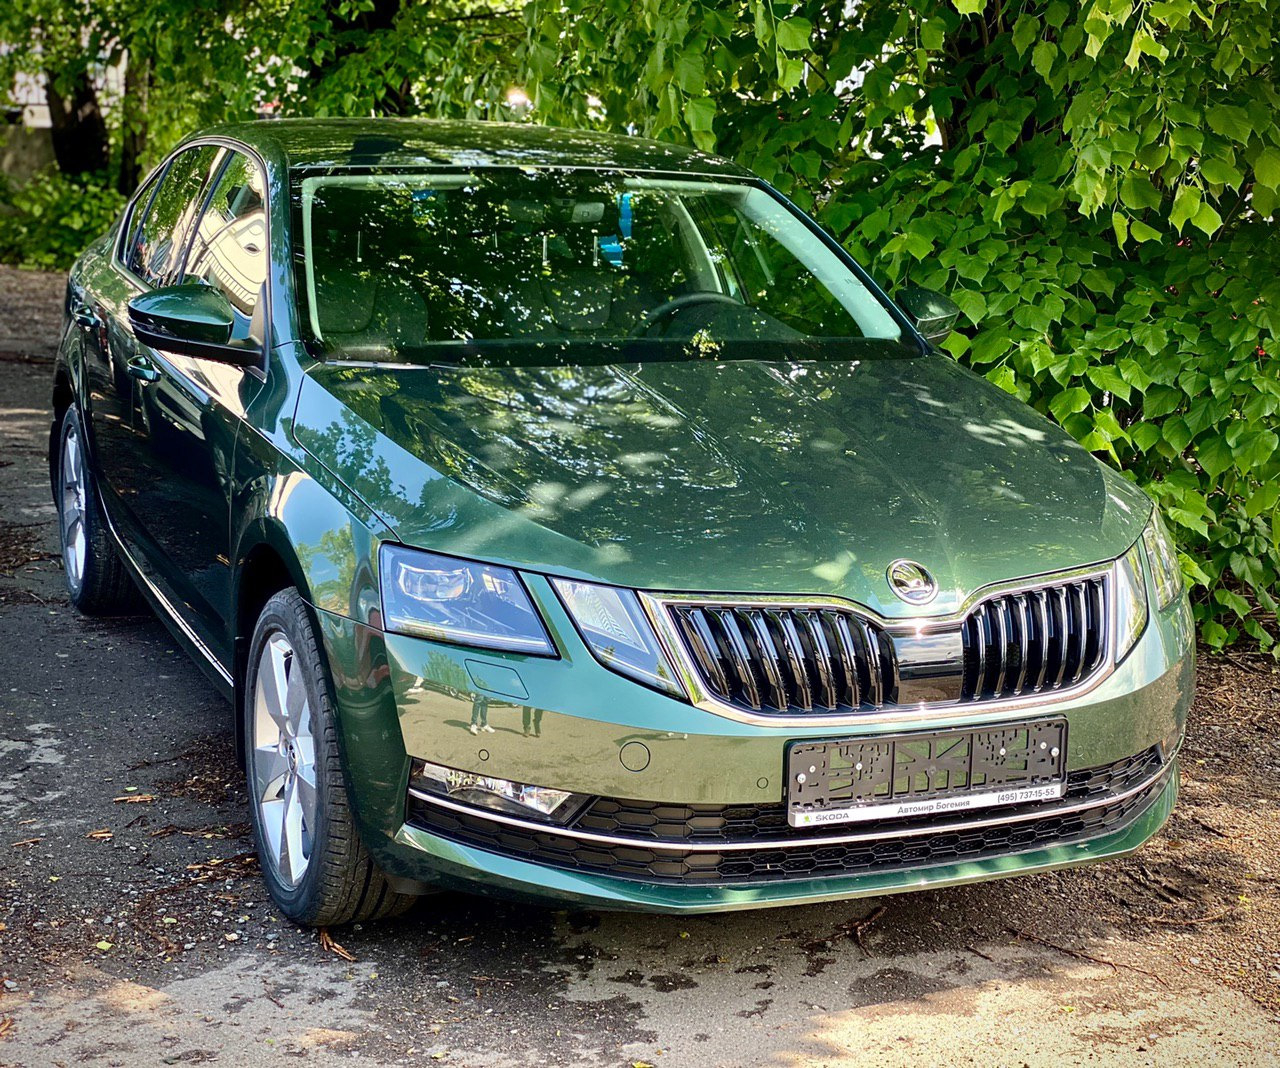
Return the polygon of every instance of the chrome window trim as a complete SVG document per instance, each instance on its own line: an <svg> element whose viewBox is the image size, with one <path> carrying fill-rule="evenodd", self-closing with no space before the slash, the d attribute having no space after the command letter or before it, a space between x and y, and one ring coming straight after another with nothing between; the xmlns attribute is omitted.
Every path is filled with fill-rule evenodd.
<svg viewBox="0 0 1280 1068"><path fill-rule="evenodd" d="M246 371L256 372L255 376L265 381L270 352L278 345L275 339L275 288L271 268L273 261L272 195L269 178L271 173L260 153L242 142L220 135L210 135L184 142L171 151L140 185L139 190L126 208L128 216L114 243L111 265L140 292L147 292L153 287L129 268L121 255L124 233L130 224L142 192L148 191L148 185L157 174L160 178L149 192L152 197L164 178L163 172L171 161L182 152L192 148L211 146L222 149L222 155L215 156L210 172L212 181L216 183L224 169L228 153L239 153L253 160L263 176L263 196L267 257L265 328L267 336L263 341L261 367L244 367ZM189 240L182 252L181 274L185 277L186 259L191 246ZM208 204L208 195L213 191L211 187L201 193L201 217Z"/></svg>
<svg viewBox="0 0 1280 1068"><path fill-rule="evenodd" d="M1048 803L1032 811L914 827L891 833L865 831L836 835L795 838L770 838L751 841L709 842L698 840L651 839L605 834L564 827L551 823L531 820L453 801L413 787L408 788L408 795L422 802L454 812L477 817L532 832L570 838L587 843L682 853L712 853L834 845L871 841L883 841L1014 824L1084 811L1127 800L1169 777L1176 766L1176 750L1153 774L1128 789L1083 802ZM984 811L1000 812L998 808Z"/></svg>
<svg viewBox="0 0 1280 1068"><path fill-rule="evenodd" d="M1118 624L1116 571L1120 557L1107 562L990 584L973 592L950 614L907 619L888 617L846 598L824 595L783 595L680 593L638 590L638 597L692 705L703 710L744 724L775 727L860 727L946 719L958 722L988 720L995 716L1012 716L1043 705L1060 704L1088 694L1111 676L1117 665L1112 637ZM999 700L978 700L886 706L869 712L776 714L754 712L723 701L708 691L671 617L670 606L731 604L758 607L837 609L868 619L892 635L919 634L959 626L974 609L990 599L1091 578L1102 578L1106 587L1108 619L1101 664L1093 673L1070 687Z"/></svg>

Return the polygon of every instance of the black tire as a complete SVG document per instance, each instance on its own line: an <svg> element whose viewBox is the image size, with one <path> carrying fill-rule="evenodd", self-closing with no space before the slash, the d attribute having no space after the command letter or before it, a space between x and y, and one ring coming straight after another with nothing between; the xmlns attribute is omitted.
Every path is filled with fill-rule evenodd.
<svg viewBox="0 0 1280 1068"><path fill-rule="evenodd" d="M86 615L108 615L134 613L143 610L144 602L117 550L102 513L85 447L85 442L78 410L73 405L63 414L58 435L58 451L53 459L54 497L59 519L59 533L64 575L71 604ZM69 469L69 446L74 448L79 465L78 474Z"/></svg>
<svg viewBox="0 0 1280 1068"><path fill-rule="evenodd" d="M303 926L327 926L389 918L403 913L415 903L416 896L395 892L362 843L351 811L328 675L307 607L297 590L291 587L274 595L266 604L256 624L250 645L242 697L246 773L255 839L265 884L274 902L288 919ZM282 635L290 648L284 659L289 687L301 676L310 711L311 737L314 743L315 825L306 829L310 846L304 871L294 880L285 872L264 826L264 815L258 771L258 762L263 761L263 782L268 775L266 760L255 746L256 698L264 650L275 635ZM288 765L295 768L302 767L290 757Z"/></svg>

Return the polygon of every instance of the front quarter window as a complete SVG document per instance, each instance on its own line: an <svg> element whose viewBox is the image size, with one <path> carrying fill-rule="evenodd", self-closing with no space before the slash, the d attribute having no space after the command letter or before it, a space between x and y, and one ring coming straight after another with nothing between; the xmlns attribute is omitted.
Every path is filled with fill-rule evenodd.
<svg viewBox="0 0 1280 1068"><path fill-rule="evenodd" d="M180 264L181 256L201 202L200 196L219 150L210 144L185 149L171 160L148 204L131 229L128 247L125 251L125 263L129 270L149 286L163 286Z"/></svg>

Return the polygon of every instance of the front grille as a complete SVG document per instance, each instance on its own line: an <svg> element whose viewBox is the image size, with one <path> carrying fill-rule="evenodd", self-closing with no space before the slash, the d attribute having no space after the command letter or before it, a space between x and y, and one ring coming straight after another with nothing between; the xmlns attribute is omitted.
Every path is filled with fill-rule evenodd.
<svg viewBox="0 0 1280 1068"><path fill-rule="evenodd" d="M896 690L892 646L883 630L852 612L826 607L802 608L734 603L724 604L672 605L670 609L681 636L692 655L704 684L722 701L764 713L837 713L875 710L894 701Z"/></svg>
<svg viewBox="0 0 1280 1068"><path fill-rule="evenodd" d="M852 610L830 605L792 605L782 602L662 602L690 665L709 694L725 704L763 715L845 714L877 711L886 707L1009 699L1068 689L1103 668L1108 650L1109 588L1106 572L985 598L960 622L932 626L923 632L881 625Z"/></svg>
<svg viewBox="0 0 1280 1068"><path fill-rule="evenodd" d="M635 842L603 843L582 840L557 830L501 824L483 814L442 809L420 799L410 797L410 824L463 844L533 862L586 873L681 884L743 884L879 873L938 864L982 860L1050 846L1082 842L1123 828L1154 802L1167 780L1163 775L1132 795L1082 810L1050 812L1039 818L982 826L992 812L975 812L967 827L950 818L950 829L896 836L899 822L916 829L948 818L939 817L875 824L876 838L845 842L805 842L802 830L786 828L787 842L769 840L782 832L771 819L749 814L772 806L743 806L731 819L729 807L712 820L724 819L718 833L758 833L759 846L724 851L659 849L629 828ZM1071 782L1077 797L1092 795L1102 781L1125 781L1152 766L1150 753L1110 767L1073 773ZM589 820L614 819L620 814L598 809L598 800L577 823L584 830ZM706 818L706 814L668 819L667 827ZM693 838L705 843L710 822ZM656 806L692 810L709 806ZM1012 817L1021 809L1009 808L1001 814ZM832 827L822 830L830 838Z"/></svg>
<svg viewBox="0 0 1280 1068"><path fill-rule="evenodd" d="M1108 613L1106 580L1100 575L986 599L971 611L962 626L965 656L962 700L971 701L1016 697L1067 688L1082 681L1102 665L1105 653Z"/></svg>

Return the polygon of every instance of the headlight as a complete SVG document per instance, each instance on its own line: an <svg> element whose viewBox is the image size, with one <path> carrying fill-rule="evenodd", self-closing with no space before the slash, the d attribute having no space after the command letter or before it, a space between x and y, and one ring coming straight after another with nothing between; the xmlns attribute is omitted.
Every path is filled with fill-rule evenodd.
<svg viewBox="0 0 1280 1068"><path fill-rule="evenodd" d="M411 768L410 785L417 789L453 800L514 815L539 818L564 824L577 812L586 796L552 788L525 784L450 768L415 759Z"/></svg>
<svg viewBox="0 0 1280 1068"><path fill-rule="evenodd" d="M474 646L554 657L555 649L517 574L512 570L384 543L380 556L383 627L390 631Z"/></svg>
<svg viewBox="0 0 1280 1068"><path fill-rule="evenodd" d="M1151 522L1143 533L1142 542L1156 595L1156 609L1163 612L1183 591L1183 577L1174 544L1157 509Z"/></svg>
<svg viewBox="0 0 1280 1068"><path fill-rule="evenodd" d="M1117 644L1115 660L1118 664L1133 647L1145 628L1148 617L1148 605L1139 547L1142 543L1141 538L1126 554L1117 561L1115 569L1116 587L1116 636Z"/></svg>
<svg viewBox="0 0 1280 1068"><path fill-rule="evenodd" d="M684 693L667 658L661 649L635 593L629 590L571 580L554 579L553 583L580 632L596 658L607 667L669 694L682 697Z"/></svg>

